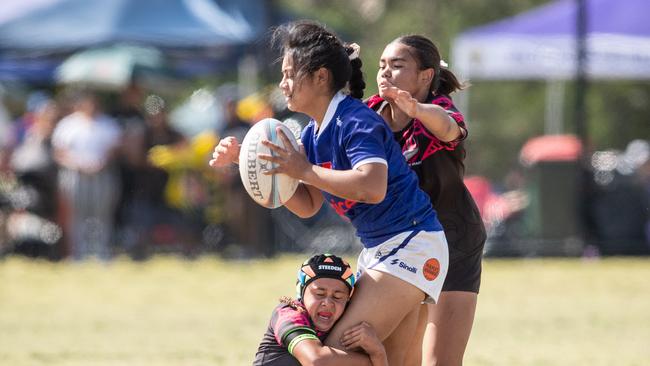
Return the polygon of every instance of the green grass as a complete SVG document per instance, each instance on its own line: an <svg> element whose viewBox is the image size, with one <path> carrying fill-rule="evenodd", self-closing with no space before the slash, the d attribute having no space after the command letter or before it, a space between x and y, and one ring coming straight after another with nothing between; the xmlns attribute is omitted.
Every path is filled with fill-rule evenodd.
<svg viewBox="0 0 650 366"><path fill-rule="evenodd" d="M292 295L294 274L303 257L283 257L272 261L224 261L208 258L194 261L160 258L143 263L120 260L107 264L95 263L57 263L37 262L13 258L0 262L0 365L197 365L249 365L277 298L283 294ZM466 365L649 365L650 354L650 259L611 259L591 261L572 260L487 260L484 265L484 277L475 326L466 356Z"/></svg>

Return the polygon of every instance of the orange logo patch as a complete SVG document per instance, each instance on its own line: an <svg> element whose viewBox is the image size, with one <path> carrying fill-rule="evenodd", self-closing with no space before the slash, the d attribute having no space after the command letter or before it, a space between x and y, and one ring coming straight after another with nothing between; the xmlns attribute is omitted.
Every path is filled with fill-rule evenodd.
<svg viewBox="0 0 650 366"><path fill-rule="evenodd" d="M438 276L440 272L440 264L438 260L434 258L429 258L425 263L423 267L422 273L426 280L431 281L435 280Z"/></svg>

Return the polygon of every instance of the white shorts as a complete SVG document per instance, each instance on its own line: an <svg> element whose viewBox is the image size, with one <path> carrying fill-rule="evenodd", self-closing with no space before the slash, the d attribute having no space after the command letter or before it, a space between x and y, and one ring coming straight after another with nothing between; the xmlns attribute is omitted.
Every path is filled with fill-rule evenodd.
<svg viewBox="0 0 650 366"><path fill-rule="evenodd" d="M427 295L424 303L436 303L442 288L447 272L449 260L449 253L446 239L443 231L411 231L399 234L372 248L364 248L358 257L358 276L371 269L390 274L407 282L419 288Z"/></svg>

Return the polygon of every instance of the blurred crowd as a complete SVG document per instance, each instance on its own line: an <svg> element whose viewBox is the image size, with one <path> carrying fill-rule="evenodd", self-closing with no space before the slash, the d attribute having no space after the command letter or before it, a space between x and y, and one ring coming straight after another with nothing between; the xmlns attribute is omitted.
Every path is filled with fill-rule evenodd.
<svg viewBox="0 0 650 366"><path fill-rule="evenodd" d="M285 209L267 210L248 198L236 167L217 171L206 164L220 136L235 136L241 141L253 122L270 116L285 121L297 135L307 121L304 115L291 114L273 86L250 95L241 96L236 85L226 84L214 90L197 89L187 101L172 109L165 99L134 84L115 94L82 89L65 89L56 94L34 90L23 101L22 110L13 117L0 101L0 255L19 253L53 259L94 257L104 261L124 253L141 260L159 252L183 253L190 256L211 251L229 257L273 256L277 251L352 250L358 242L350 226L325 206L313 219L300 220ZM573 135L532 137L521 149L518 165L499 183L480 176L466 176L466 184L476 200L489 233L486 255L498 256L650 254L650 145L647 140L633 140L625 149L582 153L582 146Z"/></svg>
<svg viewBox="0 0 650 366"><path fill-rule="evenodd" d="M487 256L529 256L550 255L555 256L650 255L650 141L641 139L633 140L622 150L583 151L581 142L573 135L545 135L530 139L521 149L518 163L503 180L502 184L495 184L482 176L470 176L466 178L466 183L479 207L488 232L486 251Z"/></svg>
<svg viewBox="0 0 650 366"><path fill-rule="evenodd" d="M240 98L235 87L226 86L207 94L211 99L210 108L202 110L215 117L209 128L189 130L193 117L202 118L191 110L183 116L185 123L171 123L169 105L161 96L148 93L134 83L114 96L86 89L66 90L56 95L36 90L25 98L22 114L13 119L0 102L0 254L19 253L56 259L66 258L83 259L90 257L107 260L118 254L126 253L139 260L155 252L170 251L194 255L202 252L230 250L237 256L270 255L274 252L271 215L246 197L236 168L219 172L206 166L212 150L220 135L234 135L242 139L253 121L283 114L284 105L271 103L272 99L267 91Z"/></svg>

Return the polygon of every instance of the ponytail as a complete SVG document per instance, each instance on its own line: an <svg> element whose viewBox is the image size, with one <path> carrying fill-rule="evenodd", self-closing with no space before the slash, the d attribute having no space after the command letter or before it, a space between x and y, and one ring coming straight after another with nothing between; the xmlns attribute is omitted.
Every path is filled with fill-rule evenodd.
<svg viewBox="0 0 650 366"><path fill-rule="evenodd" d="M348 87L350 94L353 98L359 99L363 98L364 91L366 84L363 77L362 68L362 61L359 57L358 52L358 45L345 45L346 52L350 58L350 62L352 69L350 79L348 82Z"/></svg>
<svg viewBox="0 0 650 366"><path fill-rule="evenodd" d="M460 82L452 71L445 67L439 67L437 71L437 75L434 77L434 81L431 85L431 89L430 91L434 94L449 95L454 92L464 89L466 85Z"/></svg>

